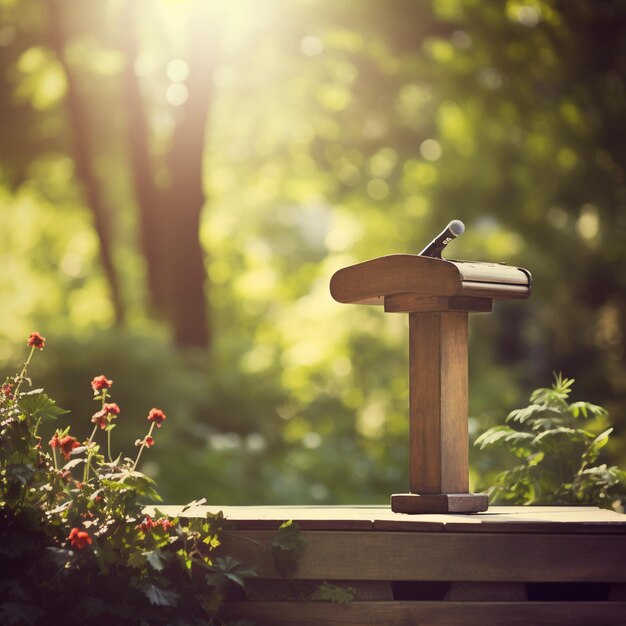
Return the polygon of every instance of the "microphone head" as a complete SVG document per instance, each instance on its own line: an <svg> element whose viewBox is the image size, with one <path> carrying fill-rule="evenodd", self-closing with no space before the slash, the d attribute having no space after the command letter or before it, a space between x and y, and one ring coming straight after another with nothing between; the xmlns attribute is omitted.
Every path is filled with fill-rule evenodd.
<svg viewBox="0 0 626 626"><path fill-rule="evenodd" d="M465 231L465 226L463 222L459 220L453 220L448 224L447 229L456 237L460 236Z"/></svg>

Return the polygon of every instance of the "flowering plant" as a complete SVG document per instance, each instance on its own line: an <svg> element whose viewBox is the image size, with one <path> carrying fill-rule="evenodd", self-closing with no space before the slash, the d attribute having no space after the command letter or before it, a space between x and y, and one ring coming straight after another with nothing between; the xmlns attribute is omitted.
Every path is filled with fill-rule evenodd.
<svg viewBox="0 0 626 626"><path fill-rule="evenodd" d="M136 441L137 451L135 459L112 455L112 432L122 411L110 398L113 381L100 374L90 382L97 408L91 419L94 425L90 437L83 442L71 435L68 428L58 427L47 444L42 439L39 428L66 413L41 389L23 390L31 383L26 374L35 351L45 348L45 337L33 332L26 343L32 348L20 373L7 379L0 389L0 524L3 530L0 545L0 622L4 624L48 624L57 620L67 624L224 624L217 615L231 585L243 585L244 578L253 573L230 557L214 555L225 523L221 514L198 518L169 518L155 511L154 518L143 513L146 501L160 501L154 482L136 469L143 452L155 444L154 429L162 427L167 415L156 407L147 413L148 431L145 437Z"/></svg>

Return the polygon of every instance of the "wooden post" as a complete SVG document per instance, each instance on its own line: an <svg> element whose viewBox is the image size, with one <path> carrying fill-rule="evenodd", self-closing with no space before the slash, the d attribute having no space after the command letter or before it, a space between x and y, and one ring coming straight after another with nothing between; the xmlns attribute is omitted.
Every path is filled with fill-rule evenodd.
<svg viewBox="0 0 626 626"><path fill-rule="evenodd" d="M409 312L409 422L410 426L409 469L410 493L391 495L392 511L408 513L429 512L475 512L486 510L488 506L488 496L469 494L468 389L468 311L435 310L431 311Z"/></svg>
<svg viewBox="0 0 626 626"><path fill-rule="evenodd" d="M428 494L463 493L468 491L468 391L467 340L468 314L464 312L422 312L409 314L409 384L410 460L409 479L411 493Z"/></svg>

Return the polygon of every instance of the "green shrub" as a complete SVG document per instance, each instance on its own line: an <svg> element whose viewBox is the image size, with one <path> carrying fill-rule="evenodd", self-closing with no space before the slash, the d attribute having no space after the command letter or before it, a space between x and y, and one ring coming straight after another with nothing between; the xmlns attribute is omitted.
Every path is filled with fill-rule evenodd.
<svg viewBox="0 0 626 626"><path fill-rule="evenodd" d="M608 508L615 502L620 490L626 485L626 473L615 466L596 465L603 447L608 443L612 428L607 428L607 413L604 408L584 401L568 402L574 381L555 374L555 381L551 388L540 388L531 393L529 406L512 411L506 418L506 423L491 428L476 439L475 444L482 450L502 446L521 460L516 466L497 475L488 492L493 502L503 501L519 504L596 504Z"/></svg>

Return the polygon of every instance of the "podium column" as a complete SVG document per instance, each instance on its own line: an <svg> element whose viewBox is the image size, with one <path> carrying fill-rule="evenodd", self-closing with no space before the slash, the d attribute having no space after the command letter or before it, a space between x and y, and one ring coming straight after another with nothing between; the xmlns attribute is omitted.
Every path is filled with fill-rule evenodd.
<svg viewBox="0 0 626 626"><path fill-rule="evenodd" d="M410 456L409 479L411 492L419 494L459 494L468 492L469 453L468 448L468 350L467 346L468 326L468 312L444 312L438 311L409 313L409 390Z"/></svg>

